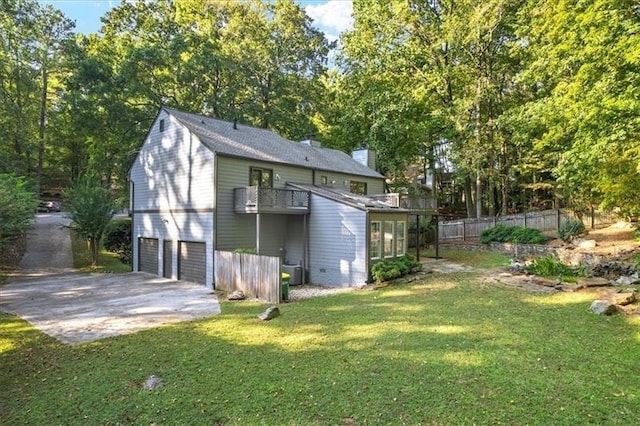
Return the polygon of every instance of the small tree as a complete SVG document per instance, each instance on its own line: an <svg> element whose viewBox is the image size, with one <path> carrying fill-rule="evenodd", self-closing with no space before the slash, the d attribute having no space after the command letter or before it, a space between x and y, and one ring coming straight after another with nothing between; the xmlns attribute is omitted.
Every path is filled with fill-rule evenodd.
<svg viewBox="0 0 640 426"><path fill-rule="evenodd" d="M82 238L87 239L92 256L92 266L97 267L100 244L104 232L111 220L113 216L116 205L113 197L109 190L103 186L98 178L91 174L83 174L77 180L71 189L65 193L66 202L72 223L69 227Z"/></svg>

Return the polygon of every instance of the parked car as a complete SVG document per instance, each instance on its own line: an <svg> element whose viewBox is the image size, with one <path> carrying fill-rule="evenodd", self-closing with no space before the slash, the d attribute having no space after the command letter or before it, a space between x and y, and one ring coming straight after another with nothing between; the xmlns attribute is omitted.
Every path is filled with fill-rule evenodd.
<svg viewBox="0 0 640 426"><path fill-rule="evenodd" d="M55 201L42 201L38 204L37 209L37 211L40 212L50 213L51 212L60 212L61 210L61 206L59 202Z"/></svg>

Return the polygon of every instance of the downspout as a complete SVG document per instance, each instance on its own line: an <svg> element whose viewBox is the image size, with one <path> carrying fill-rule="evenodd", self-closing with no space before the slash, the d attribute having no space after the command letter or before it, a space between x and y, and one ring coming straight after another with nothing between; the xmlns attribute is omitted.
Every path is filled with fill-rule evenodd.
<svg viewBox="0 0 640 426"><path fill-rule="evenodd" d="M213 290L217 289L216 288L216 282L215 277L216 275L215 252L217 248L217 189L218 161L218 157L215 151L213 151L213 168L213 179L212 216L213 214L212 223L212 248L211 252L212 258L212 273L213 275L211 281Z"/></svg>
<svg viewBox="0 0 640 426"><path fill-rule="evenodd" d="M370 215L370 211L366 209L365 220L365 227L366 225L365 234L365 266L367 273L367 284L372 282L371 278L370 265L370 252L371 234Z"/></svg>

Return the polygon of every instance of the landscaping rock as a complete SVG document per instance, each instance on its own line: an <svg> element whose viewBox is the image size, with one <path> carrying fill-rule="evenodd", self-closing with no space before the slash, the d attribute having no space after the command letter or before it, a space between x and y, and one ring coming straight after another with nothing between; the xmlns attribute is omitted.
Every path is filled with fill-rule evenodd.
<svg viewBox="0 0 640 426"><path fill-rule="evenodd" d="M578 278L577 283L581 288L598 287L606 286L610 285L609 280L599 277L585 277L583 278Z"/></svg>
<svg viewBox="0 0 640 426"><path fill-rule="evenodd" d="M617 312L617 308L616 308L615 304L605 300L595 300L591 303L590 310L597 315L612 315Z"/></svg>
<svg viewBox="0 0 640 426"><path fill-rule="evenodd" d="M235 290L237 291L233 291L227 298L229 300L245 300L246 298L245 294L240 290Z"/></svg>
<svg viewBox="0 0 640 426"><path fill-rule="evenodd" d="M154 375L150 375L145 381L142 386L144 390L154 390L163 386L164 384L163 380L159 377Z"/></svg>
<svg viewBox="0 0 640 426"><path fill-rule="evenodd" d="M615 280L613 284L616 285L624 286L635 285L640 283L640 279L637 272L632 275L622 276L621 276L616 280Z"/></svg>
<svg viewBox="0 0 640 426"><path fill-rule="evenodd" d="M555 287L556 291L557 290L565 292L574 292L578 291L581 287L579 285L569 284L560 284Z"/></svg>
<svg viewBox="0 0 640 426"><path fill-rule="evenodd" d="M280 316L279 308L277 307L272 306L272 307L267 308L264 312L259 315L258 314L258 318L264 321L268 321L279 316Z"/></svg>
<svg viewBox="0 0 640 426"><path fill-rule="evenodd" d="M635 293L631 292L625 292L623 293L617 293L613 294L609 297L609 301L613 304L623 306L628 305L636 301Z"/></svg>
<svg viewBox="0 0 640 426"><path fill-rule="evenodd" d="M575 240L575 242L574 242L578 248L585 249L591 249L596 247L596 241L594 240Z"/></svg>
<svg viewBox="0 0 640 426"><path fill-rule="evenodd" d="M560 285L560 282L556 279L550 279L542 277L535 276L531 276L530 281L532 284L555 288L556 286Z"/></svg>

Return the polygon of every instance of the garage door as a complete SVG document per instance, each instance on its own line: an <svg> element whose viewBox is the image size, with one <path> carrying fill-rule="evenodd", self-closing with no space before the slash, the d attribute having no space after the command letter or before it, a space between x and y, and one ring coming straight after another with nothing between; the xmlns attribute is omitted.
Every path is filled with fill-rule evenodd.
<svg viewBox="0 0 640 426"><path fill-rule="evenodd" d="M183 241L179 243L178 272L178 279L188 281L199 283L206 284L206 244L201 242L185 242Z"/></svg>
<svg viewBox="0 0 640 426"><path fill-rule="evenodd" d="M139 258L139 265L138 270L142 272L147 272L156 275L158 274L158 240L149 238L139 238L138 246Z"/></svg>
<svg viewBox="0 0 640 426"><path fill-rule="evenodd" d="M170 240L165 240L163 244L164 249L163 252L163 277L168 278L172 278L173 256L173 242Z"/></svg>

